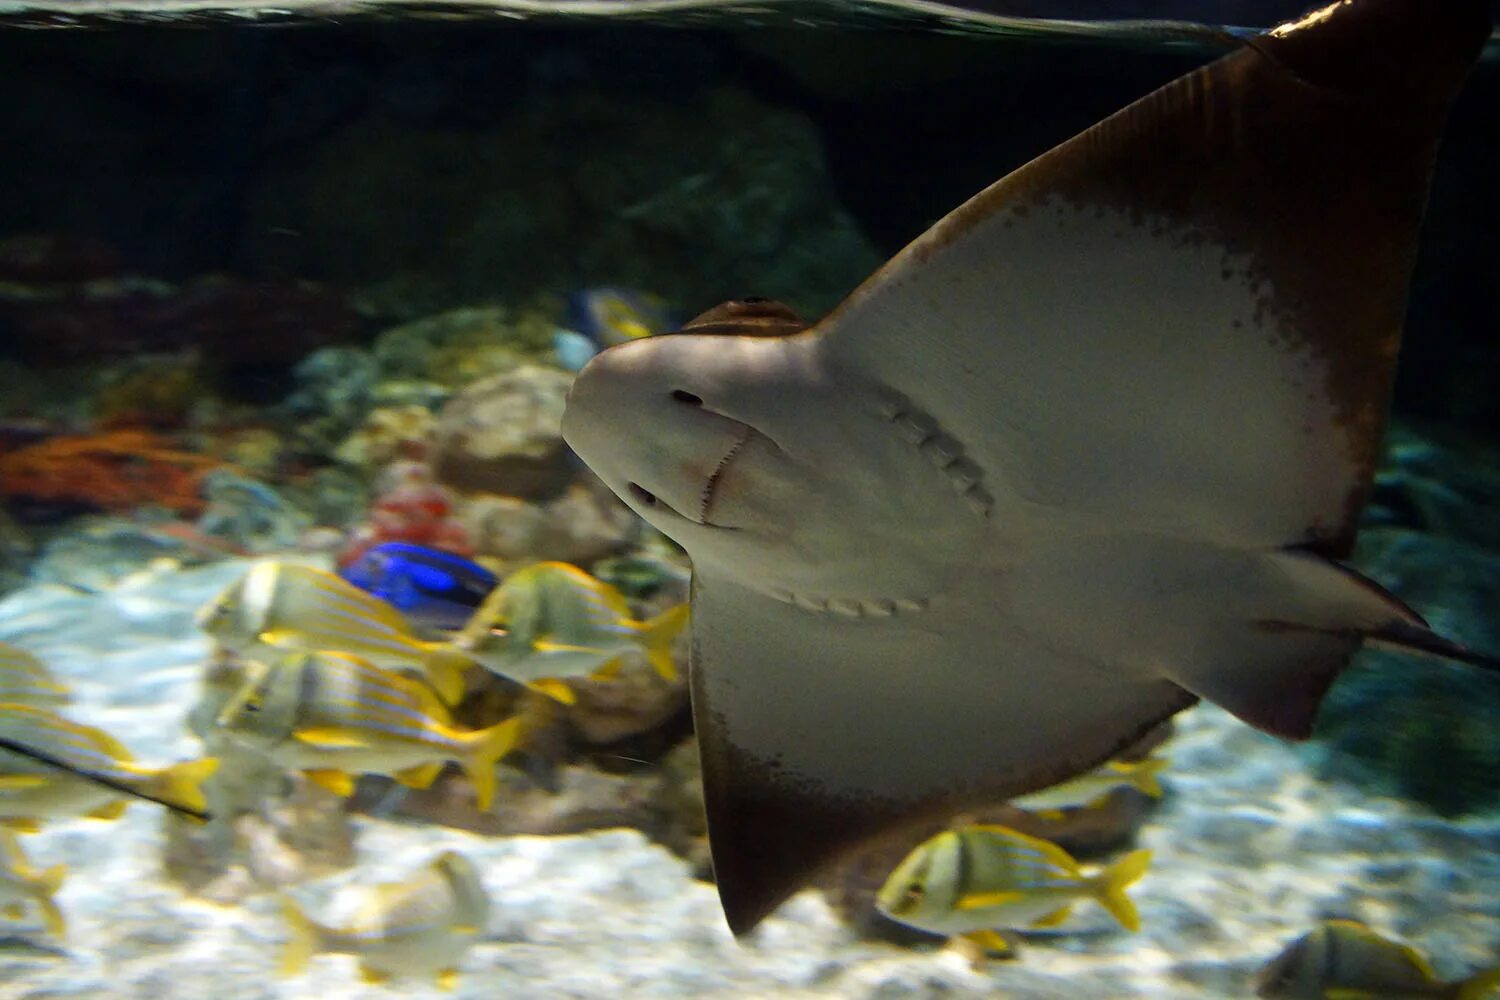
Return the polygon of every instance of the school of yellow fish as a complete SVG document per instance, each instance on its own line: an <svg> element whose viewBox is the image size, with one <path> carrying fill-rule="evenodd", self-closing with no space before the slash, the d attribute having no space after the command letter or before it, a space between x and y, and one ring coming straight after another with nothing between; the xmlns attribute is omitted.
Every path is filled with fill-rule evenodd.
<svg viewBox="0 0 1500 1000"><path fill-rule="evenodd" d="M472 678L492 674L570 704L574 699L568 680L612 678L631 658L639 658L667 680L678 679L671 648L687 621L687 604L677 605L648 622L636 621L618 590L566 563L540 563L509 574L458 635L433 637L423 634L393 607L331 573L293 561L260 561L198 613L198 627L245 665L245 680L220 708L215 725L227 740L344 797L352 794L358 775L383 775L416 789L431 785L450 761L468 776L478 809L489 810L496 792L496 764L518 744L522 720L515 716L476 730L455 725L450 709L465 697ZM16 837L53 818L117 819L131 796L148 799L195 815L207 808L202 784L218 766L214 757L151 768L135 764L127 748L103 730L77 723L57 713L71 693L35 655L0 643L0 739L17 747L0 751L0 911L16 920L34 908L53 939L65 935L65 920L54 899L66 873L62 865L40 872L30 864ZM281 901L292 936L281 969L294 975L319 951L354 954L365 981L426 975L451 986L463 953L482 934L490 903L471 861L448 851L399 880L371 888L366 906L349 927L331 927L311 919L290 896ZM0 941L0 954L61 957L67 953L44 941L17 936Z"/></svg>
<svg viewBox="0 0 1500 1000"><path fill-rule="evenodd" d="M460 728L450 715L480 670L571 704L570 678L609 679L629 657L641 658L666 680L678 678L671 647L687 622L687 605L678 605L647 621L634 620L623 594L572 565L547 561L515 571L482 602L464 629L439 638L423 634L394 608L330 573L297 562L259 562L198 614L200 628L246 664L245 680L218 712L216 724L226 739L345 797L360 774L385 775L409 787L427 788L452 761L468 776L479 810L489 810L496 792L495 766L518 743L522 720L515 716L481 729ZM34 868L16 837L60 817L118 818L133 795L192 812L206 808L202 784L218 766L212 757L154 768L136 764L118 739L59 714L71 693L32 653L0 643L0 738L46 754L72 771L0 748L0 912L14 922L34 912L51 940L16 934L0 938L0 957L62 958L66 921L54 898L67 875L64 867ZM1151 851L1135 850L1106 865L1087 869L1056 844L1003 826L963 824L919 843L891 872L877 894L875 907L890 920L948 939L976 960L1017 957L1024 933L1063 926L1080 902L1093 901L1129 932L1142 925L1126 889L1147 873ZM343 927L314 920L289 894L280 898L289 936L279 971L296 976L320 952L352 955L362 980L376 984L395 977L431 978L450 988L465 953L483 935L491 903L472 861L450 850L427 861L399 880L367 887L363 908ZM1452 982L1441 980L1415 950L1350 921L1328 921L1293 942L1258 974L1254 987L1265 998L1341 1000L1420 997L1478 1000L1500 989L1500 969ZM1114 761L1062 784L1013 800L1012 804L1047 820L1100 807L1123 789L1160 799L1166 758Z"/></svg>

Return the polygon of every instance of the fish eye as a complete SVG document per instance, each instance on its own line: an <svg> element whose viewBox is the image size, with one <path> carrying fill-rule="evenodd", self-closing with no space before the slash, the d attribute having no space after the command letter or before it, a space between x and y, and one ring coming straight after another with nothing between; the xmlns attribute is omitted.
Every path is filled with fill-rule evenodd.
<svg viewBox="0 0 1500 1000"><path fill-rule="evenodd" d="M913 883L906 888L904 896L905 900L911 904L920 903L925 895L925 891L921 884L917 883Z"/></svg>
<svg viewBox="0 0 1500 1000"><path fill-rule="evenodd" d="M258 712L262 707L262 700L257 697L253 697L246 700L244 704L245 711L250 712Z"/></svg>

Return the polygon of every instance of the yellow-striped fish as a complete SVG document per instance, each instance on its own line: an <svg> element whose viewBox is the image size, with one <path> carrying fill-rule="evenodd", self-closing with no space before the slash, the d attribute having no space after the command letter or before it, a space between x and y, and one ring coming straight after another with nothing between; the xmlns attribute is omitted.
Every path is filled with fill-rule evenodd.
<svg viewBox="0 0 1500 1000"><path fill-rule="evenodd" d="M369 900L347 927L333 928L313 921L287 896L281 902L292 933L280 966L283 975L296 975L304 969L313 953L336 952L358 956L361 976L366 982L379 983L394 977L435 977L445 989L455 985L458 964L472 943L484 932L491 903L475 868L465 856L450 851L445 852L403 880L371 887Z"/></svg>
<svg viewBox="0 0 1500 1000"><path fill-rule="evenodd" d="M36 869L30 864L15 833L9 830L0 829L0 911L13 921L24 918L27 903L36 906L42 916L48 932L56 938L66 934L65 920L53 897L60 887L67 872L66 865L57 865L45 870Z"/></svg>
<svg viewBox="0 0 1500 1000"><path fill-rule="evenodd" d="M1291 943L1262 969L1255 978L1256 996L1273 1000L1477 1000L1500 992L1500 967L1458 981L1446 981L1439 978L1429 961L1412 947L1385 937L1359 922L1329 919Z"/></svg>
<svg viewBox="0 0 1500 1000"><path fill-rule="evenodd" d="M0 703L0 736L40 751L68 766L100 777L136 794L147 796L172 807L201 813L207 803L199 785L217 768L217 759L205 758L156 769L136 765L129 750L103 730L73 722L47 709L16 703ZM128 803L127 793L0 748L0 824L25 833L37 830L40 820L78 816L106 819L119 818Z"/></svg>
<svg viewBox="0 0 1500 1000"><path fill-rule="evenodd" d="M665 680L677 680L678 673L672 658L672 644L687 622L688 604L678 605L645 622L634 620L624 596L615 588L564 562L541 562L512 573L485 600L453 641L488 669L500 675L530 685L568 703L574 699L566 685L546 683L570 678L612 675L627 657L642 655Z"/></svg>
<svg viewBox="0 0 1500 1000"><path fill-rule="evenodd" d="M933 933L970 938L987 949L1005 952L1012 946L995 929L1055 926L1067 918L1078 899L1096 900L1128 931L1140 929L1139 914L1123 890L1146 873L1150 857L1148 849L1132 852L1110 867L1087 874L1066 851L1054 844L1002 826L976 825L940 833L915 848L893 871L876 896L879 910L894 920Z"/></svg>
<svg viewBox="0 0 1500 1000"><path fill-rule="evenodd" d="M62 705L70 700L71 692L67 685L56 679L41 660L27 651L11 645L0 643L0 702L18 702L42 706Z"/></svg>
<svg viewBox="0 0 1500 1000"><path fill-rule="evenodd" d="M520 719L511 718L486 729L471 732L454 728L446 708L425 685L351 654L328 650L284 654L270 663L223 707L217 721L227 736L257 750L283 766L305 772L309 778L343 796L352 793L354 773L386 774L412 787L425 788L435 780L446 761L460 762L472 781L480 810L488 810L495 788L494 766L514 746Z"/></svg>
<svg viewBox="0 0 1500 1000"><path fill-rule="evenodd" d="M1026 810L1045 814L1094 804L1118 788L1133 788L1153 798L1161 798L1163 791L1157 776L1169 763L1166 759L1154 757L1135 762L1111 761L1074 779L1010 800L1011 804Z"/></svg>
<svg viewBox="0 0 1500 1000"><path fill-rule="evenodd" d="M293 562L266 561L258 564L199 612L198 625L224 647L253 658L267 658L290 651L336 650L360 656L380 666L421 674L449 705L463 697L465 671L472 665L472 659L446 642L422 640L397 609L331 573Z"/></svg>

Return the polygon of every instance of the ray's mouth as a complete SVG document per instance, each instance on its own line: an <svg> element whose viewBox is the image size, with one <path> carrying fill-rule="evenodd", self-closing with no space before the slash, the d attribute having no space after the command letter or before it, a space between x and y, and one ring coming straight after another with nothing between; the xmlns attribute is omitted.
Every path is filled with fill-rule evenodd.
<svg viewBox="0 0 1500 1000"><path fill-rule="evenodd" d="M718 463L713 472L706 481L700 496L698 521L703 524L709 524L708 517L722 475L734 458L747 442L752 432L748 426L743 431Z"/></svg>
<svg viewBox="0 0 1500 1000"><path fill-rule="evenodd" d="M703 526L719 528L725 530L733 530L731 526L714 524L708 520L722 476L736 455L741 451L752 435L753 429L747 426L717 463L713 471L706 480L700 492L696 519L673 508L659 497L636 482L628 482L627 489L631 500L643 507L667 511L690 522Z"/></svg>

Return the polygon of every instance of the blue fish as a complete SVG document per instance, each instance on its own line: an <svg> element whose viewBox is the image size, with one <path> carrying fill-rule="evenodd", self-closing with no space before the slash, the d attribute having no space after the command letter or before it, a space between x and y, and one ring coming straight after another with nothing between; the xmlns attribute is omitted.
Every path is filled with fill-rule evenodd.
<svg viewBox="0 0 1500 1000"><path fill-rule="evenodd" d="M460 629L488 593L498 585L497 577L482 566L455 554L410 543L390 542L372 547L339 572L350 583L390 603L414 622L440 629Z"/></svg>

